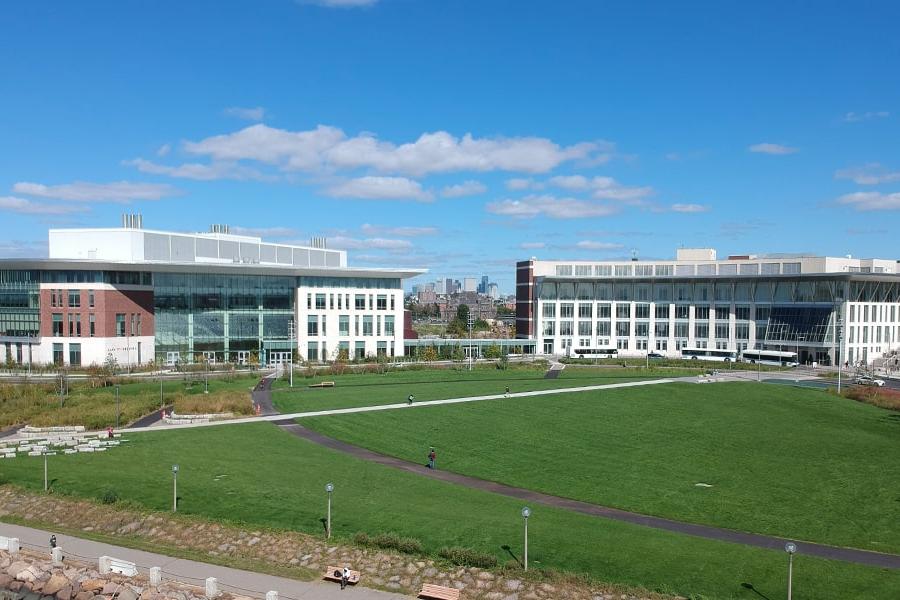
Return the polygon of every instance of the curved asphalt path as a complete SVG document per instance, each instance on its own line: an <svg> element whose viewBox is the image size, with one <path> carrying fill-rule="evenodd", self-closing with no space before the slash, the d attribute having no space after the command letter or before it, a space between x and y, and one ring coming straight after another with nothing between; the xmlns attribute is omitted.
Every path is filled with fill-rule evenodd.
<svg viewBox="0 0 900 600"><path fill-rule="evenodd" d="M381 454L328 437L303 427L290 418L272 421L282 429L295 436L345 454L392 468L466 487L519 499L524 501L585 514L708 539L782 551L789 540L797 543L799 552L807 555L883 568L900 569L900 555L848 548L749 533L710 526L683 522L631 512L542 493L447 471L433 470L418 464ZM273 414L278 414L271 401L271 379L266 387L258 386L254 393L254 401L270 408Z"/></svg>

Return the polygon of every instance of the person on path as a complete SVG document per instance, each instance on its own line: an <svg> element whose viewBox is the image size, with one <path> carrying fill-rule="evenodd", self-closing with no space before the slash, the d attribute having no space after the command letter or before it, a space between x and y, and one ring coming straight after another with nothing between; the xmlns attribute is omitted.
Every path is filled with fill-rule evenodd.
<svg viewBox="0 0 900 600"><path fill-rule="evenodd" d="M350 577L350 570L348 565L345 566L342 571L341 576L341 590L345 589L345 588L349 581Z"/></svg>
<svg viewBox="0 0 900 600"><path fill-rule="evenodd" d="M55 535L51 535L49 542L51 557L53 553L53 551L57 546L57 540Z"/></svg>
<svg viewBox="0 0 900 600"><path fill-rule="evenodd" d="M509 386L506 386L505 391L505 397L507 397L507 399L510 395L510 390Z"/></svg>
<svg viewBox="0 0 900 600"><path fill-rule="evenodd" d="M408 405L412 405L412 404L414 400L414 396L411 394L409 394L407 401Z"/></svg>
<svg viewBox="0 0 900 600"><path fill-rule="evenodd" d="M114 436L112 427L108 427L107 430L107 437L108 439L112 439Z"/></svg>
<svg viewBox="0 0 900 600"><path fill-rule="evenodd" d="M428 468L433 469L435 468L435 460L436 456L434 448L432 446L428 455Z"/></svg>

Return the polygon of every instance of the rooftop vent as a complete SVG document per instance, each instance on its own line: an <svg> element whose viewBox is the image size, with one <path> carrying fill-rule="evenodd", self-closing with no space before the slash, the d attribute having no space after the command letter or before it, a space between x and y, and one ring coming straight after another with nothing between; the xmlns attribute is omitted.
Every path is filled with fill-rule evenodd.
<svg viewBox="0 0 900 600"><path fill-rule="evenodd" d="M124 213L121 215L122 223L122 228L131 229L142 229L142 214L134 214Z"/></svg>
<svg viewBox="0 0 900 600"><path fill-rule="evenodd" d="M211 224L210 227L210 233L225 234L230 234L230 226L226 224Z"/></svg>
<svg viewBox="0 0 900 600"><path fill-rule="evenodd" d="M638 255L638 250L636 249L632 249L631 252L631 261L637 261L639 260Z"/></svg>
<svg viewBox="0 0 900 600"><path fill-rule="evenodd" d="M314 248L323 249L327 249L327 241L325 237L314 237L310 239L310 246Z"/></svg>

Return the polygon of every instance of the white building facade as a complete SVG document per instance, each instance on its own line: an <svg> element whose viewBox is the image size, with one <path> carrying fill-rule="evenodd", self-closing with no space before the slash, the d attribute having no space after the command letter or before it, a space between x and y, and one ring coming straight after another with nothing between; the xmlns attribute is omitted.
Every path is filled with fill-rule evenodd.
<svg viewBox="0 0 900 600"><path fill-rule="evenodd" d="M748 348L797 352L800 362L867 364L900 348L900 281L895 260L864 259L806 256L733 256L718 261L714 249L679 249L675 261L524 261L517 264L517 336L536 339L538 351L547 354L570 354L572 348L616 348L621 356L644 356L650 351L677 358L683 348L710 348L740 352Z"/></svg>

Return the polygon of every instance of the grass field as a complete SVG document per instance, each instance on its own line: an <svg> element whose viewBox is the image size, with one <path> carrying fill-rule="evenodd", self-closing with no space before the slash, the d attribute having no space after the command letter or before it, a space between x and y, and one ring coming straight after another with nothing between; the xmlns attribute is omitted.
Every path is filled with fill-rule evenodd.
<svg viewBox="0 0 900 600"><path fill-rule="evenodd" d="M743 530L887 552L900 552L900 415L814 390L751 383L679 384L430 407L413 410L310 418L301 423L325 434L384 453L424 464L429 445L436 448L440 468L553 494L649 514Z"/></svg>
<svg viewBox="0 0 900 600"><path fill-rule="evenodd" d="M451 485L354 459L295 438L268 424L245 425L133 434L128 444L103 454L51 457L50 474L55 492L96 498L112 488L123 498L154 510L169 510L172 488L171 464L179 463L180 511L235 522L321 533L325 506L324 483L334 481L334 530L338 538L348 540L356 531L377 532L393 531L420 539L430 554L444 546L461 545L493 553L503 562L512 558L501 546L508 544L513 555L521 557L520 501ZM531 566L585 573L597 579L697 597L759 599L758 594L741 585L749 582L767 599L783 597L785 570L785 553L714 542L536 506L529 522L529 557ZM798 598L886 599L900 597L900 572L821 560L799 555L795 561L794 588ZM2 477L35 490L42 486L42 460L25 457L0 462Z"/></svg>
<svg viewBox="0 0 900 600"><path fill-rule="evenodd" d="M61 402L52 384L0 384L0 427L16 424L29 424L37 426L84 425L90 429L97 429L115 425L117 408L114 386L94 388L84 382L72 379L67 396ZM202 375L198 378L163 381L163 397L166 404L174 403L176 412L186 413L215 411L223 408L233 412L252 412L248 393L258 380L257 376L238 376L209 379L209 394L204 394L204 381ZM120 424L124 426L149 413L160 408L160 384L158 380L122 383L119 387Z"/></svg>
<svg viewBox="0 0 900 600"><path fill-rule="evenodd" d="M527 364L508 369L481 368L470 371L458 369L394 370L382 375L373 373L334 375L318 375L314 377L294 377L294 389L288 389L286 380L280 380L274 385L273 399L277 407L284 413L405 402L410 393L419 401L502 393L507 386L514 392L552 389L684 376L697 374L699 370L652 368L566 368L557 379L544 379L544 368L530 368ZM335 388L308 388L309 384L334 380Z"/></svg>

